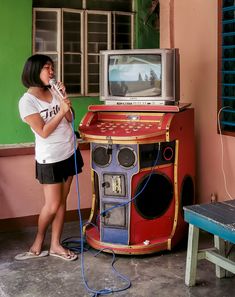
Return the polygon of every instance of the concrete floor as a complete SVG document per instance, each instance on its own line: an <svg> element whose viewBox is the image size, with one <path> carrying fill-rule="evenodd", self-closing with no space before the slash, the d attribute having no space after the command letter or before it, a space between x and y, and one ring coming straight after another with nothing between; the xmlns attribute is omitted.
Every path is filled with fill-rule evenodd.
<svg viewBox="0 0 235 297"><path fill-rule="evenodd" d="M19 253L25 251L29 248L35 233L35 228L28 228L20 232L0 233L0 297L7 297L79 297L94 296L94 294L86 290L82 277L81 270L81 254L77 261L70 262L66 262L58 258L48 256L44 258L22 261L23 262L14 260L14 256ZM235 277L223 279L216 279L214 265L204 260L199 262L197 273L197 286L189 288L184 285L186 250L186 242L171 252L164 252L148 256L124 256L116 255L116 259L115 268L121 273L125 274L131 281L131 287L124 291L111 294L107 296L134 297L213 297L231 297L235 296ZM94 257L95 251L92 249L84 253L84 269L86 279L90 288L96 290L107 288L112 288L119 289L125 287L126 283L116 277L111 268L112 254L102 253L98 256ZM63 238L71 237L78 238L79 230L78 222L65 223ZM200 248L207 247L208 243L212 241L210 237L204 233L200 235ZM46 239L46 245L48 248L49 237L49 233Z"/></svg>

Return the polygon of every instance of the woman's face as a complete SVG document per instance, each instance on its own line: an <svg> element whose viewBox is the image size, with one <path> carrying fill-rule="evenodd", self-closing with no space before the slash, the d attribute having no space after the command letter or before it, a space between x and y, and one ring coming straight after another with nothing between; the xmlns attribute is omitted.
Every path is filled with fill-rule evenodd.
<svg viewBox="0 0 235 297"><path fill-rule="evenodd" d="M43 83L45 86L49 85L49 80L53 78L54 74L54 67L52 63L51 62L47 62L43 67L41 70L40 74L40 78Z"/></svg>

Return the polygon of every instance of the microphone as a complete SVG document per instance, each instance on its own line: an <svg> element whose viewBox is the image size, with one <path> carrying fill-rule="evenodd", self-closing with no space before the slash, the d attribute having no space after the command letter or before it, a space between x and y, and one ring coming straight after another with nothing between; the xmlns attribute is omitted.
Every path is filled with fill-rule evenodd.
<svg viewBox="0 0 235 297"><path fill-rule="evenodd" d="M58 84L55 78L53 78L49 80L49 83L52 89L59 98L63 100L64 99L67 97L65 93L64 94L60 88L59 90Z"/></svg>
<svg viewBox="0 0 235 297"><path fill-rule="evenodd" d="M50 85L52 90L55 94L56 95L60 98L59 99L63 100L64 99L67 97L66 92L64 92L58 87L58 83L55 78L53 78L49 80L49 85ZM71 108L70 107L70 112L73 116L73 112Z"/></svg>

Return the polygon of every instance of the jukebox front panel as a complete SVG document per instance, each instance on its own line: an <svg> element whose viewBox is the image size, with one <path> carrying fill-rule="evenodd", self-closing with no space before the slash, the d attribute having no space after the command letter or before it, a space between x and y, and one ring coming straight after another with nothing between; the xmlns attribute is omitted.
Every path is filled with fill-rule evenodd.
<svg viewBox="0 0 235 297"><path fill-rule="evenodd" d="M150 239L157 236L166 236L171 233L174 210L174 191L173 174L175 151L175 141L152 144L128 145L114 145L92 144L92 168L98 176L98 185L100 204L99 202L101 215L100 220L101 240L104 242L126 244L131 244L144 241L144 239ZM150 223L153 228L149 228Z"/></svg>
<svg viewBox="0 0 235 297"><path fill-rule="evenodd" d="M100 200L100 237L101 241L122 244L129 244L129 233L130 211L130 205L129 200L131 196L131 182L133 175L139 171L138 154L138 145L100 144L95 144L93 143L91 148L92 160L92 168L96 173L98 177L98 195L96 195Z"/></svg>
<svg viewBox="0 0 235 297"><path fill-rule="evenodd" d="M151 144L141 144L139 150L139 155L140 169L139 173L134 176L132 182L132 189L133 195L137 197L133 202L131 209L130 240L131 244L136 244L142 242L153 242L156 238L164 240L170 235L172 231L175 211L174 174L175 159L176 155L175 148L176 144L175 140L170 142L166 142Z"/></svg>
<svg viewBox="0 0 235 297"><path fill-rule="evenodd" d="M146 242L152 242L157 239L163 240L169 237L172 231L174 220L175 208L174 175L174 164L167 164L169 165L160 166L153 170L151 169L139 172L133 179L132 186L133 192L137 197L131 207L130 240L131 244L134 244Z"/></svg>

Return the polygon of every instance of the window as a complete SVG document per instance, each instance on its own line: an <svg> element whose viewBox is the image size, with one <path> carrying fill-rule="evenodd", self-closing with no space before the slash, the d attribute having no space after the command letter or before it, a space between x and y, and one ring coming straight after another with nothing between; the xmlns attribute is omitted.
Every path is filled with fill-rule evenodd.
<svg viewBox="0 0 235 297"><path fill-rule="evenodd" d="M65 83L68 94L75 96L95 96L99 94L99 51L109 49L126 49L133 48L133 31L134 25L133 0L94 0L78 1L73 0L69 1L63 0L58 1L48 0L33 0L33 52L49 55L55 61L56 76L58 80L62 80Z"/></svg>
<svg viewBox="0 0 235 297"><path fill-rule="evenodd" d="M221 130L223 134L230 134L235 136L235 0L219 0L219 9L220 13L219 18L219 47L218 51L219 55L218 72L218 79L219 83L218 94L218 107L220 115L220 122Z"/></svg>

